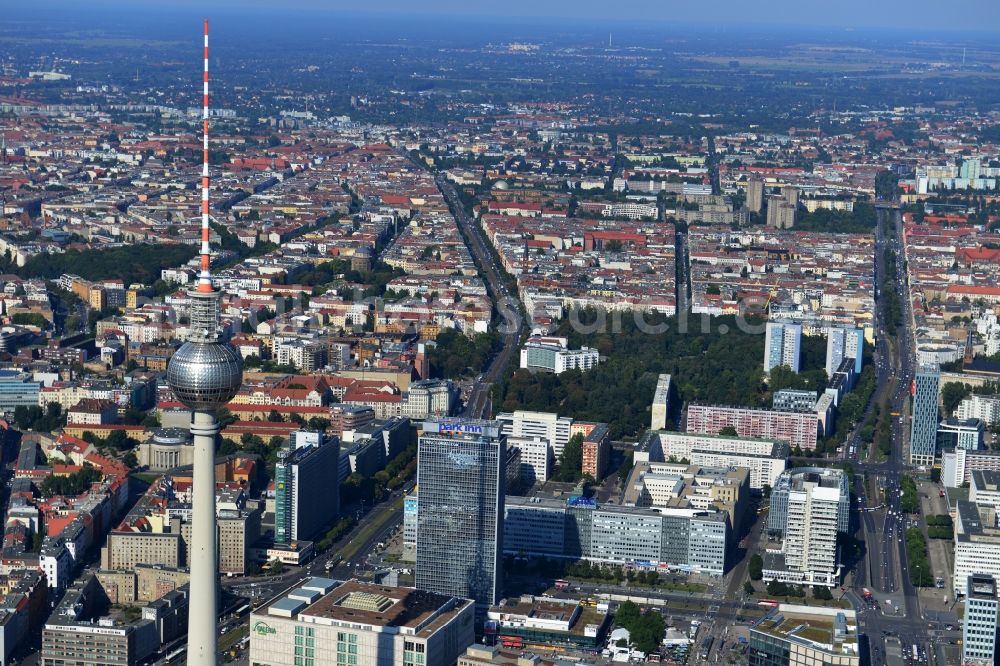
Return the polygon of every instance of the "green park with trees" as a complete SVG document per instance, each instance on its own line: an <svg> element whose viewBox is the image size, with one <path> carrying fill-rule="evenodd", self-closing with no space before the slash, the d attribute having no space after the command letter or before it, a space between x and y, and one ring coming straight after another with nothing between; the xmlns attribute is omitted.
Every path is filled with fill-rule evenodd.
<svg viewBox="0 0 1000 666"><path fill-rule="evenodd" d="M198 253L197 246L186 244L158 244L141 243L105 249L71 250L64 253L40 253L30 258L18 271L19 275L26 278L38 277L53 280L65 273L75 274L87 280L119 279L126 284L138 283L151 284L159 279L161 267L183 265Z"/></svg>
<svg viewBox="0 0 1000 666"><path fill-rule="evenodd" d="M819 336L803 336L799 374L785 367L773 368L769 378L763 372L764 334L741 329L733 317L692 318L687 324L688 332L680 332L676 318L647 314L648 329L642 331L631 314L624 313L618 325L615 316L608 314L606 329L590 333L576 332L567 317L554 334L568 337L570 349L587 346L598 349L603 359L597 367L585 372L570 370L558 375L519 369L501 390L500 404L503 412L520 409L571 414L576 418L608 423L613 438L634 437L648 427L651 402L659 373L671 373L679 400L686 401L769 409L774 391L791 388L821 392L826 386L825 362L826 340ZM845 396L839 411L836 434L819 444L819 452L835 449L862 415L877 383L870 365L862 372L855 390ZM579 313L579 322L590 323L600 316L593 309ZM754 319L750 324L762 327L762 322ZM649 331L658 325L658 333Z"/></svg>

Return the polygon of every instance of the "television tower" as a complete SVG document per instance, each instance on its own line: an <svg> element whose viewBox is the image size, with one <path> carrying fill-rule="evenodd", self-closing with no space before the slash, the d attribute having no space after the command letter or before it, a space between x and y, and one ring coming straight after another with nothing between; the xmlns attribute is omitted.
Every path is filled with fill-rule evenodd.
<svg viewBox="0 0 1000 666"><path fill-rule="evenodd" d="M188 642L187 662L195 666L215 666L217 662L217 602L218 566L216 534L215 458L216 440L220 428L215 412L234 397L242 384L242 358L232 345L222 341L220 335L219 306L220 293L213 285L210 273L208 127L209 119L208 72L208 20L204 23L202 224L200 274L196 286L188 292L190 300L190 332L187 340L171 358L167 370L167 382L179 401L192 410L191 431L194 441L192 511L192 544L188 551L190 574Z"/></svg>

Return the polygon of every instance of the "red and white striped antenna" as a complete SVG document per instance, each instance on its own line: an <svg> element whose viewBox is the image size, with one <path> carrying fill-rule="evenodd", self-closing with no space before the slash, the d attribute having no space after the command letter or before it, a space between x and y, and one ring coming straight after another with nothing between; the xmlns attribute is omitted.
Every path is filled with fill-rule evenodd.
<svg viewBox="0 0 1000 666"><path fill-rule="evenodd" d="M209 270L210 266L210 254L209 237L210 233L209 216L209 89L209 63L208 36L209 24L207 19L204 19L204 60L203 83L203 160L202 183L202 227L201 260L199 283L197 288L198 292L212 292L213 288Z"/></svg>

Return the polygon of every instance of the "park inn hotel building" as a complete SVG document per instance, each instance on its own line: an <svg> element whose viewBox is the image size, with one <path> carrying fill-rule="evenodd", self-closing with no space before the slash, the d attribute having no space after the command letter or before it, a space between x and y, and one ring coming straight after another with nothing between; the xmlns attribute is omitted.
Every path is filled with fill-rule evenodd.
<svg viewBox="0 0 1000 666"><path fill-rule="evenodd" d="M314 576L287 590L253 612L250 618L250 665L258 666L451 666L474 640L474 605L472 601L411 588L381 586L357 581L340 582Z"/></svg>

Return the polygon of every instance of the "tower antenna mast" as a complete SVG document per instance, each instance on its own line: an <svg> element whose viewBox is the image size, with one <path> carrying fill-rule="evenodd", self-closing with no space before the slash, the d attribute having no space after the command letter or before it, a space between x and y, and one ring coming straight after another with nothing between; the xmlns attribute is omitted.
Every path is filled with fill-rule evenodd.
<svg viewBox="0 0 1000 666"><path fill-rule="evenodd" d="M202 229L200 269L198 291L203 292L212 291L212 284L209 271L210 267L210 253L209 238L210 234L209 215L209 83L209 48L208 44L209 34L209 26L207 18L204 22L204 47L203 94L203 157L202 180Z"/></svg>

